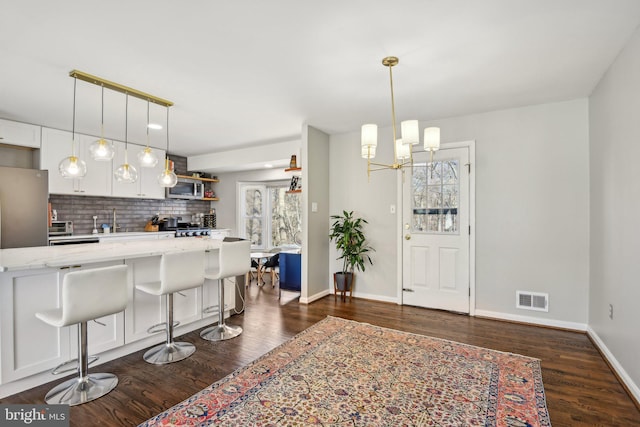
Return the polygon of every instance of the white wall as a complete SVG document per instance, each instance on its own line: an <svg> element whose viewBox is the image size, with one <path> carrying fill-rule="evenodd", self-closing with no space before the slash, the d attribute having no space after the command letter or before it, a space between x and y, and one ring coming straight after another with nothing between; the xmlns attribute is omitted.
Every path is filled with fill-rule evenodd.
<svg viewBox="0 0 640 427"><path fill-rule="evenodd" d="M485 314L505 316L527 316L570 327L586 327L588 299L588 211L589 207L588 180L588 107L586 98L573 101L512 109L421 123L421 127L436 125L441 127L443 142L476 140L476 309ZM373 268L357 275L355 294L386 300L397 300L396 268L396 217L389 213L389 205L396 203L397 189L393 171L383 171L372 174L370 184L366 183L366 161L360 157L359 132L331 136L331 214L343 209L354 210L369 221L368 234L375 249ZM516 289L550 293L550 313L515 309ZM390 161L392 154L390 129L380 129L377 161ZM332 270L338 269L338 262L332 261ZM333 249L331 259L337 258Z"/></svg>
<svg viewBox="0 0 640 427"><path fill-rule="evenodd" d="M364 231L370 244L376 251L370 254L374 265L365 264L365 272L356 271L354 291L354 296L398 302L396 274L397 274L397 236L396 227L397 216L390 213L390 205L397 205L396 177L398 172L389 170L378 171L371 174L370 182L367 182L367 162L361 157L359 132L330 136L330 215L341 215L343 210L350 211L368 221ZM383 142L392 140L391 128L379 128L377 154L376 161L387 161L393 158L393 147ZM331 281L333 273L342 269L342 262L336 260L339 254L335 249L335 244L330 244L330 267Z"/></svg>
<svg viewBox="0 0 640 427"><path fill-rule="evenodd" d="M637 306L640 299L640 240L638 221L640 209L640 168L638 164L640 151L640 32L636 33L600 82L590 98L590 120L591 224L590 228L591 244L589 325L606 347L636 386L629 386L639 400L640 366L638 359L640 352L640 335L637 330L640 323L640 311ZM614 306L613 319L609 319L609 303Z"/></svg>
<svg viewBox="0 0 640 427"><path fill-rule="evenodd" d="M315 128L304 125L302 132L302 158L303 178L302 185L303 207L303 237L302 260L302 283L301 302L310 302L327 294L327 290L329 258L329 158L329 136ZM316 207L316 212L311 208L314 203Z"/></svg>

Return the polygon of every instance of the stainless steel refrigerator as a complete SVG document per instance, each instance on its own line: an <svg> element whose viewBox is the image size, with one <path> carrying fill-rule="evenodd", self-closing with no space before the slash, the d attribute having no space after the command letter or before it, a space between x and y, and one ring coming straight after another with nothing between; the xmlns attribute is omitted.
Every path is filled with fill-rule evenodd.
<svg viewBox="0 0 640 427"><path fill-rule="evenodd" d="M48 171L31 169L0 167L0 248L4 249L8 248L42 246L48 245Z"/></svg>

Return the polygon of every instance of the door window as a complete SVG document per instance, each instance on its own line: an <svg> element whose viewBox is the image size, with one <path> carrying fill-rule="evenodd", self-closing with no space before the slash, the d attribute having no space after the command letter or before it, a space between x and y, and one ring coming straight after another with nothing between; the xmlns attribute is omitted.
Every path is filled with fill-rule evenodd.
<svg viewBox="0 0 640 427"><path fill-rule="evenodd" d="M459 205L459 160L454 159L440 161L417 163L413 165L412 186L412 232L459 234L459 227L458 211Z"/></svg>

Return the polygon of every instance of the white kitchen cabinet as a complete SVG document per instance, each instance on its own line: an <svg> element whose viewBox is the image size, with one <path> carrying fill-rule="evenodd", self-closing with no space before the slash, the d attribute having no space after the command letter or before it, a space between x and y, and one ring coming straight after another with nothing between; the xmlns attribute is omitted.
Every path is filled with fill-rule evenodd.
<svg viewBox="0 0 640 427"><path fill-rule="evenodd" d="M149 337L147 330L151 327L166 321L166 298L162 296L155 296L135 289L135 284L140 283L159 280L160 262L161 256L155 256L128 260L126 264L130 265L133 280L131 298L130 302L125 313L125 342L128 343ZM201 310L202 302L202 287L174 293L174 321L178 321L182 324L187 324L202 318Z"/></svg>
<svg viewBox="0 0 640 427"><path fill-rule="evenodd" d="M34 148L40 148L41 138L41 127L34 125L18 122L0 119L0 144L6 144Z"/></svg>
<svg viewBox="0 0 640 427"><path fill-rule="evenodd" d="M165 199L165 189L158 184L157 179L164 169L165 150L153 148L154 152L159 159L158 164L152 168L145 168L140 166L137 156L139 151L145 147L130 143L127 148L128 156L128 163L134 167L138 173L138 180L133 183L123 183L117 182L112 176L113 184L113 189L112 193L113 197L130 197L154 199ZM114 141L115 153L113 167L114 171L124 163L125 143L120 141Z"/></svg>
<svg viewBox="0 0 640 427"><path fill-rule="evenodd" d="M132 259L125 261L130 269L130 276L132 279L132 286L129 303L125 312L125 342L130 343L145 338L149 336L147 329L154 325L161 323L164 316L165 305L162 297L152 295L135 289L135 284L152 281L158 279L159 270L160 256L150 257Z"/></svg>
<svg viewBox="0 0 640 427"><path fill-rule="evenodd" d="M41 169L49 170L49 194L64 194L98 196L111 196L112 161L94 161L89 154L89 145L98 138L84 135L76 134L75 152L77 156L87 164L87 173L83 179L68 179L61 176L58 171L58 166L61 160L71 155L71 147L72 133L55 129L43 128L42 133L42 144L40 152L40 161Z"/></svg>
<svg viewBox="0 0 640 427"><path fill-rule="evenodd" d="M49 370L70 359L70 328L56 328L45 323L35 317L35 313L60 307L61 283L61 270L47 268L46 269L28 270L1 273L0 278L0 383L5 383L34 374Z"/></svg>

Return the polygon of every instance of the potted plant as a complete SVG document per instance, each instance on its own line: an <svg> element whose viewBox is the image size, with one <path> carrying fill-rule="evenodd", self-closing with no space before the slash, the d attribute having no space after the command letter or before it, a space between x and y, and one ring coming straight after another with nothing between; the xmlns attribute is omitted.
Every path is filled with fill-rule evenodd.
<svg viewBox="0 0 640 427"><path fill-rule="evenodd" d="M350 212L344 211L342 215L332 215L331 217L334 221L331 227L329 236L331 240L335 241L336 248L340 253L338 260L343 259L343 265L342 271L334 273L334 282L337 289L342 292L352 292L352 288L354 276L354 271L356 268L364 273L366 260L372 265L372 261L368 252L375 250L367 244L363 228L364 224L368 223L365 219L354 216L353 211Z"/></svg>

